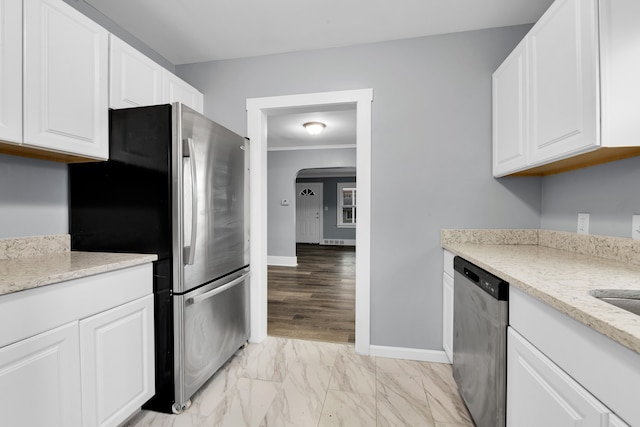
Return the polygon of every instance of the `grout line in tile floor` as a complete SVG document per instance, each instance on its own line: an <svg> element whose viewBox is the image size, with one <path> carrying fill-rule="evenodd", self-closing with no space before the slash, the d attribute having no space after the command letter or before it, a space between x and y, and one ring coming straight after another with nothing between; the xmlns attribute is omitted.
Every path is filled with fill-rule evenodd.
<svg viewBox="0 0 640 427"><path fill-rule="evenodd" d="M269 336L262 343L252 344L240 350L193 396L191 408L178 416L142 410L123 425L127 427L188 427L193 426L250 427L293 426L297 427L332 426L404 426L451 427L474 426L459 394L448 364L434 363L356 355L352 344L342 344L274 337Z"/></svg>

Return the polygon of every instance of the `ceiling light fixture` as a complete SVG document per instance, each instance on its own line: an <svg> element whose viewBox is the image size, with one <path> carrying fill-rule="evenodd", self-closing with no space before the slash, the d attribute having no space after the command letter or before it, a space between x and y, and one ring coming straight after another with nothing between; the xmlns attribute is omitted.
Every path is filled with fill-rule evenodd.
<svg viewBox="0 0 640 427"><path fill-rule="evenodd" d="M317 135L321 133L326 126L324 123L318 122L308 122L303 124L303 127L307 130L309 134L313 135Z"/></svg>

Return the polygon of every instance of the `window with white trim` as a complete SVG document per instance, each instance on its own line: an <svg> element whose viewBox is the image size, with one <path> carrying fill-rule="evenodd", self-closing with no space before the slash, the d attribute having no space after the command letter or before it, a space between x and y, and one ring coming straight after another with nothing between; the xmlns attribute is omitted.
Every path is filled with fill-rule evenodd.
<svg viewBox="0 0 640 427"><path fill-rule="evenodd" d="M337 183L337 227L344 228L352 228L356 227L356 186L355 182Z"/></svg>

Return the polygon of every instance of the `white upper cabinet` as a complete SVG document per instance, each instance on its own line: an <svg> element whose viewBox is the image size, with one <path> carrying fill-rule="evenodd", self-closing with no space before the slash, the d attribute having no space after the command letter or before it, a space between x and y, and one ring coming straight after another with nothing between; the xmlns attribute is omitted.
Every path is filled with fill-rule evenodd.
<svg viewBox="0 0 640 427"><path fill-rule="evenodd" d="M98 159L108 159L108 31L60 0L29 0L24 3L24 145L69 154Z"/></svg>
<svg viewBox="0 0 640 427"><path fill-rule="evenodd" d="M110 38L110 107L116 109L159 104L163 103L162 78L162 67L158 64L111 33Z"/></svg>
<svg viewBox="0 0 640 427"><path fill-rule="evenodd" d="M530 162L534 164L567 156L599 145L597 116L597 74L598 70L597 19L597 0L557 0L542 17L528 35L530 48L530 78L529 91L530 121L529 136Z"/></svg>
<svg viewBox="0 0 640 427"><path fill-rule="evenodd" d="M525 91L527 74L526 63L526 40L523 40L495 72L493 76L493 167L494 175L498 176L508 172L524 168L527 164L526 139L526 104Z"/></svg>
<svg viewBox="0 0 640 427"><path fill-rule="evenodd" d="M22 19L22 6L20 1L12 0L0 0L0 139L7 142L22 143Z"/></svg>
<svg viewBox="0 0 640 427"><path fill-rule="evenodd" d="M602 112L601 117L603 142L609 147L621 147L639 144L640 124L640 0L607 0L600 2L600 45L601 61L600 65L601 79L601 96Z"/></svg>
<svg viewBox="0 0 640 427"><path fill-rule="evenodd" d="M522 175L541 175L560 172L632 156L640 154L640 80L640 24L640 3L636 0L556 0L535 25L516 49L494 74L493 172L496 177L516 173Z"/></svg>
<svg viewBox="0 0 640 427"><path fill-rule="evenodd" d="M163 98L167 103L179 102L193 109L198 112L203 113L203 94L180 78L173 74L163 69L163 89L164 93Z"/></svg>
<svg viewBox="0 0 640 427"><path fill-rule="evenodd" d="M113 35L110 35L110 107L115 109L179 102L201 113L203 112L203 94L180 78L168 71L139 51Z"/></svg>

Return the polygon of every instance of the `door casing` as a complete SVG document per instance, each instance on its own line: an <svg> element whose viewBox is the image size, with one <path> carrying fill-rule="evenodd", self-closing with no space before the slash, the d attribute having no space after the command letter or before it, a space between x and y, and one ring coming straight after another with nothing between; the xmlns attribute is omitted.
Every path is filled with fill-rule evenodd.
<svg viewBox="0 0 640 427"><path fill-rule="evenodd" d="M270 112L283 108L307 107L317 105L356 104L356 162L358 189L358 226L356 230L356 302L355 349L358 354L366 355L370 354L370 306L371 228L371 129L372 125L371 106L373 99L373 89L364 89L279 96L247 99L247 134L250 140L250 201L251 205L250 226L252 231L250 246L251 268L250 301L251 323L251 342L261 342L267 337L267 224L267 133L267 118Z"/></svg>

